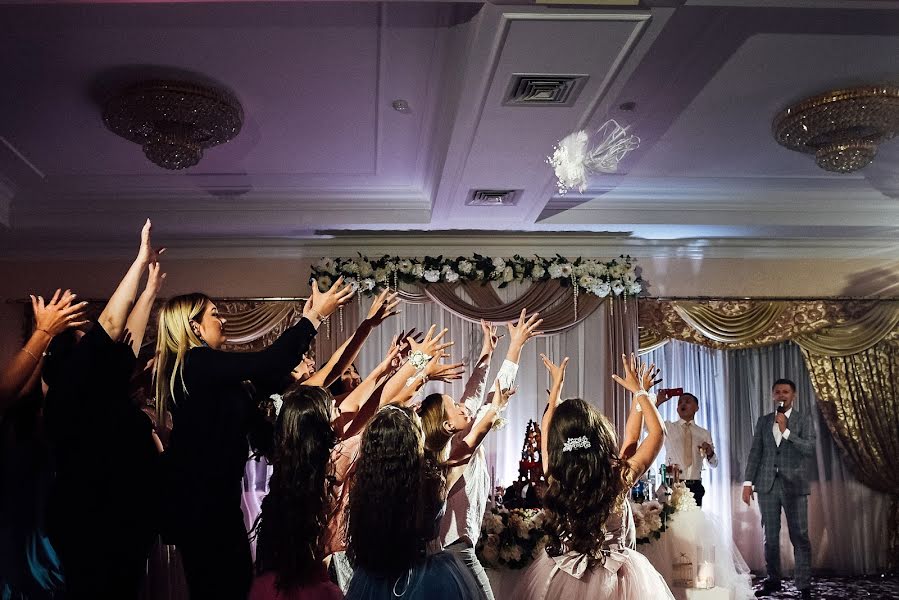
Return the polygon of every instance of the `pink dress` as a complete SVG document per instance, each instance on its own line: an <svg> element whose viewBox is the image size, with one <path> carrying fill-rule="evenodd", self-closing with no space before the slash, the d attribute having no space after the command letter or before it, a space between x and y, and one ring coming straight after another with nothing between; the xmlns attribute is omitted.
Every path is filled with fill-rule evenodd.
<svg viewBox="0 0 899 600"><path fill-rule="evenodd" d="M353 478L361 444L361 433L338 443L331 452L334 465L334 475L337 481L329 510L329 517L324 534L323 546L324 556L346 550L346 515Z"/></svg>
<svg viewBox="0 0 899 600"><path fill-rule="evenodd" d="M511 597L517 600L546 600L562 598L580 598L594 600L657 600L674 599L666 583L646 558L635 550L635 528L629 504L625 501L620 513L611 516L606 524L607 534L602 549L604 560L590 564L586 555L572 552L553 558L543 551L525 572Z"/></svg>
<svg viewBox="0 0 899 600"><path fill-rule="evenodd" d="M338 587L327 579L326 575L323 570L319 581L312 584L290 589L280 593L275 586L276 575L272 572L267 572L255 578L247 600L342 600L344 596Z"/></svg>

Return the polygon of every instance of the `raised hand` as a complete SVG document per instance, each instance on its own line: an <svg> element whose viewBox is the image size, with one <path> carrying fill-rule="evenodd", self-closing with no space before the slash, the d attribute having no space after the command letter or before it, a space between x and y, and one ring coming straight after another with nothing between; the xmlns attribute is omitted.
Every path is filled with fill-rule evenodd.
<svg viewBox="0 0 899 600"><path fill-rule="evenodd" d="M67 289L63 294L58 288L48 304L41 296L30 295L35 321L35 330L45 331L51 338L70 328L77 328L90 322L85 319L84 310L88 302L73 303L77 296Z"/></svg>
<svg viewBox="0 0 899 600"><path fill-rule="evenodd" d="M517 323L508 322L507 327L510 337L510 344L521 347L530 339L542 333L536 330L544 320L538 318L540 313L534 313L528 317L526 314L526 309L522 309L520 316Z"/></svg>
<svg viewBox="0 0 899 600"><path fill-rule="evenodd" d="M483 337L482 348L480 356L488 356L492 354L496 347L498 340L501 336L497 336L497 327L489 325L485 320L481 319L480 324Z"/></svg>
<svg viewBox="0 0 899 600"><path fill-rule="evenodd" d="M148 217L141 231L141 240L137 260L145 264L157 263L159 256L167 249L163 247L155 249L152 246L151 240L152 224Z"/></svg>
<svg viewBox="0 0 899 600"><path fill-rule="evenodd" d="M166 277L166 273L162 272L159 262L153 262L148 265L148 278L144 294L145 293L150 294L155 298L158 294Z"/></svg>
<svg viewBox="0 0 899 600"><path fill-rule="evenodd" d="M654 364L649 366L638 360L636 356L632 353L629 359L626 354L622 354L622 360L625 376L623 378L616 374L612 375L613 380L633 393L641 391L647 391L662 380L656 377L659 373Z"/></svg>
<svg viewBox="0 0 899 600"><path fill-rule="evenodd" d="M464 372L464 367L462 363L443 363L439 361L450 356L445 353L439 352L430 359L425 367L424 372L428 380L446 382L461 379Z"/></svg>
<svg viewBox="0 0 899 600"><path fill-rule="evenodd" d="M513 388L505 389L502 388L498 378L495 383L494 392L492 396L491 406L499 413L506 407L510 398L515 394L517 390Z"/></svg>
<svg viewBox="0 0 899 600"><path fill-rule="evenodd" d="M391 316L398 314L400 312L395 310L399 303L397 298L398 294L390 292L390 290L385 290L376 297L371 306L366 319L372 326L378 326Z"/></svg>
<svg viewBox="0 0 899 600"><path fill-rule="evenodd" d="M545 354L541 354L540 356L551 377L554 387L557 385L561 385L564 381L565 374L569 360L569 357L565 357L558 365L554 364Z"/></svg>
<svg viewBox="0 0 899 600"><path fill-rule="evenodd" d="M355 292L354 287L343 284L343 277L340 277L326 292L320 292L318 288L317 283L313 281L311 287L311 294L309 300L304 304L303 311L304 317L314 313L322 320L327 318L340 306L344 305L350 301Z"/></svg>
<svg viewBox="0 0 899 600"><path fill-rule="evenodd" d="M445 328L435 335L436 325L432 325L421 342L416 341L413 337L407 337L406 339L409 344L412 353L419 351L429 356L434 356L441 351L452 346L455 342L442 342L440 341L447 333L449 329Z"/></svg>
<svg viewBox="0 0 899 600"><path fill-rule="evenodd" d="M376 368L376 371L383 374L394 370L396 361L399 354L399 348L395 345L391 345L388 350L384 358Z"/></svg>

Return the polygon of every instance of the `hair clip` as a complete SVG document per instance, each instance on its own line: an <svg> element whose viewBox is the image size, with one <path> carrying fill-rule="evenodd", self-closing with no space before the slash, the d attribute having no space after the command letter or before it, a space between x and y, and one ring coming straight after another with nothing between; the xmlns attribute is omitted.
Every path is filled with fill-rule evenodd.
<svg viewBox="0 0 899 600"><path fill-rule="evenodd" d="M591 444L586 436L581 436L574 438L569 438L564 442L563 447L563 452L568 452L577 449L587 449L591 448Z"/></svg>

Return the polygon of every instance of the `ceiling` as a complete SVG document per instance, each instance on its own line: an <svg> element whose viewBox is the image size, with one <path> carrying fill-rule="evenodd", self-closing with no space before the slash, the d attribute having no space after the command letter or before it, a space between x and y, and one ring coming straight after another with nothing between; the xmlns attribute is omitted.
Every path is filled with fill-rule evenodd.
<svg viewBox="0 0 899 600"><path fill-rule="evenodd" d="M0 246L8 256L49 252L89 253L129 242L146 215L169 244L249 254L276 248L322 248L332 243L387 244L426 232L437 239L541 240L544 245L576 239L578 244L648 254L880 257L899 259L899 139L883 144L873 165L851 175L836 175L817 168L812 157L781 148L771 134L771 120L784 107L807 96L845 85L899 82L899 1L656 1L630 6L425 2L34 2L0 3ZM229 143L207 150L197 167L168 172L147 161L139 147L107 131L100 116L103 98L121 85L138 79L184 73L220 82L238 97L246 115L241 133ZM556 141L578 128L595 129L609 118L619 119L641 138L641 146L622 161L618 174L593 177L586 193L559 196L546 158ZM510 107L503 101L515 74L580 75L587 79L569 106ZM472 190L517 190L515 206L466 206ZM407 114L392 109L396 98L409 102Z"/></svg>

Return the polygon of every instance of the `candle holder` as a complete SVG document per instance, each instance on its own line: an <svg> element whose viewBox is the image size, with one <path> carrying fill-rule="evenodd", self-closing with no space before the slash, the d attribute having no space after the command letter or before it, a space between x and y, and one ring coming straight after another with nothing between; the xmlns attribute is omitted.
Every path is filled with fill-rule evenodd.
<svg viewBox="0 0 899 600"><path fill-rule="evenodd" d="M715 546L697 546L696 559L696 568L695 587L701 589L710 589L715 587L715 571L714 567L715 561Z"/></svg>

